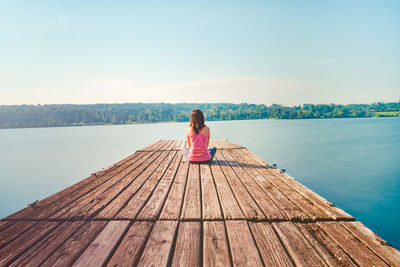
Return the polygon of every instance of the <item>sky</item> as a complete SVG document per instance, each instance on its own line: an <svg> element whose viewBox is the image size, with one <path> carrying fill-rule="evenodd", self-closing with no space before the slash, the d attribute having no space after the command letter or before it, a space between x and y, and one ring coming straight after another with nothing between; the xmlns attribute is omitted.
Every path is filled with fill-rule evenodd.
<svg viewBox="0 0 400 267"><path fill-rule="evenodd" d="M132 1L24 0L5 0L0 2L0 105L27 104L55 104L70 103L81 104L102 103L159 102L180 103L217 102L296 105L306 103L333 103L340 104L400 101L400 0L363 0L253 1L217 1Z"/></svg>

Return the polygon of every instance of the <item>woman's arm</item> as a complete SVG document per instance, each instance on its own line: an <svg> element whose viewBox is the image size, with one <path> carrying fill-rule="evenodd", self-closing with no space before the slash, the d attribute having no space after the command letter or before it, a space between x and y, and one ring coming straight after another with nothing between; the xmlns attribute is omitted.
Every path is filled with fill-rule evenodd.
<svg viewBox="0 0 400 267"><path fill-rule="evenodd" d="M187 134L187 139L188 147L191 148L191 143L190 138Z"/></svg>
<svg viewBox="0 0 400 267"><path fill-rule="evenodd" d="M210 135L210 131L209 127L207 127L208 129L208 135L207 144L207 148L209 145Z"/></svg>

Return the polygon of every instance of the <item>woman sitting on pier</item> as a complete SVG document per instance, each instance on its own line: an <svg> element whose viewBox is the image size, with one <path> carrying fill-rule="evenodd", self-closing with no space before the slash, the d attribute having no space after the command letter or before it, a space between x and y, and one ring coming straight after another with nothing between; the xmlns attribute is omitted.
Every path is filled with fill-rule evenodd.
<svg viewBox="0 0 400 267"><path fill-rule="evenodd" d="M188 160L193 163L210 163L214 156L216 152L216 148L215 147L208 149L209 142L210 138L210 129L204 123L204 118L203 113L197 109L192 111L190 119L190 125L186 131L188 146L190 148L184 148L180 151L183 155L183 160L186 161Z"/></svg>

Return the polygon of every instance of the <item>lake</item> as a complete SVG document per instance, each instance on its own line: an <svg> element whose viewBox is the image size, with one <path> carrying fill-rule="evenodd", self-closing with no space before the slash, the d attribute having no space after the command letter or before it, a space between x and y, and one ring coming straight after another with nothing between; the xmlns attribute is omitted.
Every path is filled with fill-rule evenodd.
<svg viewBox="0 0 400 267"><path fill-rule="evenodd" d="M400 159L400 118L369 118L365 119L274 120L228 121L206 123L211 127L212 138L228 140L246 147L271 163L275 163L289 174L305 185L346 211L377 233L395 247L400 249ZM158 139L184 139L187 123L160 123L154 124L45 128L17 129L0 129L0 219L24 207L29 203L46 197L89 176L93 173L118 161Z"/></svg>

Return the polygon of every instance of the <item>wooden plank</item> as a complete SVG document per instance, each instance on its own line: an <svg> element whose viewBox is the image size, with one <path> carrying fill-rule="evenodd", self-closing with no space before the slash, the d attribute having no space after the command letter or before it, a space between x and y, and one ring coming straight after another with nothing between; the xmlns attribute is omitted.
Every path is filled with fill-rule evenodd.
<svg viewBox="0 0 400 267"><path fill-rule="evenodd" d="M155 151L163 150L164 146L165 148L168 142L168 140L163 140L165 139L159 141L161 141L161 142L157 144L159 145L154 146L152 150Z"/></svg>
<svg viewBox="0 0 400 267"><path fill-rule="evenodd" d="M239 160L240 164L249 174L254 180L264 191L279 208L286 218L292 221L306 221L310 219L303 211L292 202L280 191L265 178L257 169L263 167L258 164L251 164L245 159L241 155L238 150L232 150L232 152Z"/></svg>
<svg viewBox="0 0 400 267"><path fill-rule="evenodd" d="M189 169L185 194L181 215L181 219L194 219L201 220L201 204L200 185L199 168L199 164L190 164Z"/></svg>
<svg viewBox="0 0 400 267"><path fill-rule="evenodd" d="M172 162L164 174L161 180L150 197L148 201L141 211L137 217L138 220L154 220L158 218L168 193L171 187L171 185L175 177L175 175L178 170L179 165L181 161L182 155L179 153L177 153L174 158Z"/></svg>
<svg viewBox="0 0 400 267"><path fill-rule="evenodd" d="M211 172L210 165L206 164L201 164L200 167L201 190L202 196L202 212L203 220L223 219L222 212L220 206L218 197Z"/></svg>
<svg viewBox="0 0 400 267"><path fill-rule="evenodd" d="M42 210L49 210L49 205L53 205L62 201L66 198L71 196L75 196L77 193L89 191L105 181L111 177L111 175L121 170L124 166L128 166L133 163L139 158L143 155L143 152L136 152L136 153L125 159L115 164L118 166L111 171L100 175L93 175L69 187L38 202L36 205L39 208L33 209L28 207L6 217L5 219L20 219L24 218L27 219L36 217L34 215L38 213ZM147 152L144 153L147 154Z"/></svg>
<svg viewBox="0 0 400 267"><path fill-rule="evenodd" d="M0 233L0 248L2 248L22 234L22 233L27 231L37 224L36 222L22 221L18 221L20 222L12 222L10 223L11 225Z"/></svg>
<svg viewBox="0 0 400 267"><path fill-rule="evenodd" d="M0 221L0 232L4 230L15 223L16 222L10 221Z"/></svg>
<svg viewBox="0 0 400 267"><path fill-rule="evenodd" d="M321 227L323 231L331 237L336 243L340 245L345 252L360 266L387 266L387 264L383 261L374 253L363 244L359 239L354 236L343 227L340 223L336 222L317 222L317 225Z"/></svg>
<svg viewBox="0 0 400 267"><path fill-rule="evenodd" d="M118 194L122 191L145 169L150 165L152 161L160 155L159 152L151 153L138 160L132 168L128 168L117 174L112 177L107 182L100 185L88 193L77 199L60 209L57 213L53 214L50 218L59 219L68 219L72 218L77 219L87 219L93 216L98 210L103 208Z"/></svg>
<svg viewBox="0 0 400 267"><path fill-rule="evenodd" d="M278 189L288 198L306 213L312 220L321 219L328 219L332 217L330 217L316 206L314 204L312 201L302 195L297 191L269 172L269 170L265 168L257 168L258 171L271 183ZM247 160L252 164L257 164L256 160L249 157L244 151L248 152L246 150L240 149L238 153L241 152L243 156Z"/></svg>
<svg viewBox="0 0 400 267"><path fill-rule="evenodd" d="M125 206L116 216L117 219L134 219L138 214L146 203L149 198L165 172L176 154L176 151L166 152L168 153L166 158L159 164L155 170L145 182L143 182L139 189L135 192L131 199L129 200ZM135 188L137 184L136 183Z"/></svg>
<svg viewBox="0 0 400 267"><path fill-rule="evenodd" d="M179 141L180 140L171 140L171 141L166 149L167 150L171 150L169 151L174 150L175 146Z"/></svg>
<svg viewBox="0 0 400 267"><path fill-rule="evenodd" d="M231 263L229 254L229 250L227 241L225 227L224 222L220 221L204 221L203 248L203 266L217 266L224 267L231 266Z"/></svg>
<svg viewBox="0 0 400 267"><path fill-rule="evenodd" d="M23 232L21 231L22 234L17 237L17 238L7 245L0 250L0 266L5 266L9 264L20 254L25 250L26 250L36 242L55 228L59 223L53 222L40 222L35 225L27 231Z"/></svg>
<svg viewBox="0 0 400 267"><path fill-rule="evenodd" d="M277 223L275 222L271 224L276 231L290 255L297 267L298 266L328 266L310 244L307 240L298 229L292 222L281 222Z"/></svg>
<svg viewBox="0 0 400 267"><path fill-rule="evenodd" d="M233 265L236 266L263 266L263 264L249 229L246 221L226 221L226 227L230 246L231 250Z"/></svg>
<svg viewBox="0 0 400 267"><path fill-rule="evenodd" d="M51 232L47 235L41 240L27 251L18 257L10 266L30 266L34 267L36 266L40 266L43 261L48 257L66 240L78 229L83 225L84 221L78 221L74 222L63 222Z"/></svg>
<svg viewBox="0 0 400 267"><path fill-rule="evenodd" d="M153 224L152 222L137 221L129 229L127 233L124 237L117 249L108 263L107 266L124 266L128 267L132 266L136 266L139 260L142 251L150 234Z"/></svg>
<svg viewBox="0 0 400 267"><path fill-rule="evenodd" d="M211 168L213 177L216 185L217 191L219 197L224 219L244 219L245 217L230 187L229 183L228 183L222 170L219 161L213 160L211 163Z"/></svg>
<svg viewBox="0 0 400 267"><path fill-rule="evenodd" d="M162 143L162 140L158 140L149 145L139 150L142 151L147 151L156 150L153 148L155 148Z"/></svg>
<svg viewBox="0 0 400 267"><path fill-rule="evenodd" d="M110 221L100 233L72 266L84 266L82 267L91 266L102 266L105 262L114 248L116 247L117 243L126 229L130 223L129 221Z"/></svg>
<svg viewBox="0 0 400 267"><path fill-rule="evenodd" d="M173 258L171 266L200 266L200 245L201 233L200 229L201 225L200 222L181 222L179 225L179 229L176 244Z"/></svg>
<svg viewBox="0 0 400 267"><path fill-rule="evenodd" d="M106 204L95 217L97 219L113 219L119 211L124 208L126 204L137 191L150 176L164 159L167 156L168 152L155 152L156 157L149 159L144 163L143 168L139 168L132 173L131 176L132 179L127 180L124 184L124 187L119 189L118 196Z"/></svg>
<svg viewBox="0 0 400 267"><path fill-rule="evenodd" d="M158 150L162 150L160 151L167 150L168 150L168 148L170 145L172 141L173 140L163 140L162 146L161 144L157 149Z"/></svg>
<svg viewBox="0 0 400 267"><path fill-rule="evenodd" d="M314 192L291 177L285 173L280 173L280 170L276 169L269 169L270 172L297 191L305 197L311 201L320 209L325 213L335 220L354 220L354 217L350 215L341 209L335 206L330 202L321 196ZM249 150L245 150L246 153L250 155L254 158L260 163L264 165L269 163L259 157Z"/></svg>
<svg viewBox="0 0 400 267"><path fill-rule="evenodd" d="M177 221L157 221L154 227L140 259L138 263L138 266L148 267L152 266L157 267L162 266L166 266L167 264L176 230L178 223Z"/></svg>
<svg viewBox="0 0 400 267"><path fill-rule="evenodd" d="M177 174L167 198L164 204L164 207L160 215L160 219L167 220L179 220L183 201L189 167L189 162L185 162L181 161Z"/></svg>
<svg viewBox="0 0 400 267"><path fill-rule="evenodd" d="M231 153L234 150L230 149L227 149L220 152L225 158L234 171L237 175L237 176L246 188L249 193L253 198L266 216L268 220L282 220L287 218L280 211L278 207L269 197L258 185L240 165L239 163L240 159L234 157Z"/></svg>
<svg viewBox="0 0 400 267"><path fill-rule="evenodd" d="M105 226L108 223L104 221L91 221L87 222L80 228L67 240L48 258L41 265L48 266L70 266L80 255L84 250L94 239Z"/></svg>
<svg viewBox="0 0 400 267"><path fill-rule="evenodd" d="M275 233L270 224L265 222L254 223L250 222L249 225L252 232L255 240L258 247L265 266L294 266L290 258L285 251L283 247Z"/></svg>
<svg viewBox="0 0 400 267"><path fill-rule="evenodd" d="M340 222L340 224L346 228L350 232L360 240L368 247L384 260L388 265L393 266L400 266L400 251L394 248L389 245L380 237L375 234L372 230L368 228L360 222L356 221L357 222Z"/></svg>
<svg viewBox="0 0 400 267"><path fill-rule="evenodd" d="M184 140L178 140L178 141L175 145L173 149L176 150L181 150L184 145Z"/></svg>
<svg viewBox="0 0 400 267"><path fill-rule="evenodd" d="M323 232L321 228L314 223L305 223L307 224L300 223L296 223L297 228L299 229L311 244L318 252L327 263L331 266L357 266L345 252L328 236Z"/></svg>
<svg viewBox="0 0 400 267"><path fill-rule="evenodd" d="M231 167L224 157L222 156L221 151L217 151L215 156L218 161L219 162L227 180L241 208L247 219L253 219L258 220L267 219L260 208L244 186Z"/></svg>
<svg viewBox="0 0 400 267"><path fill-rule="evenodd" d="M97 180L81 189L57 201L42 209L37 209L39 210L27 218L30 219L35 219L48 218L52 216L53 218L57 218L66 212L73 207L82 207L86 202L82 201L82 197L84 199L86 198L98 190L99 187L109 187L110 184L114 184L116 179L125 173L131 171L131 168L135 168L139 164L140 164L142 159L140 158L124 170L118 169L112 170L105 175L101 177ZM143 156L147 159L147 154ZM143 153L150 154L145 152Z"/></svg>

